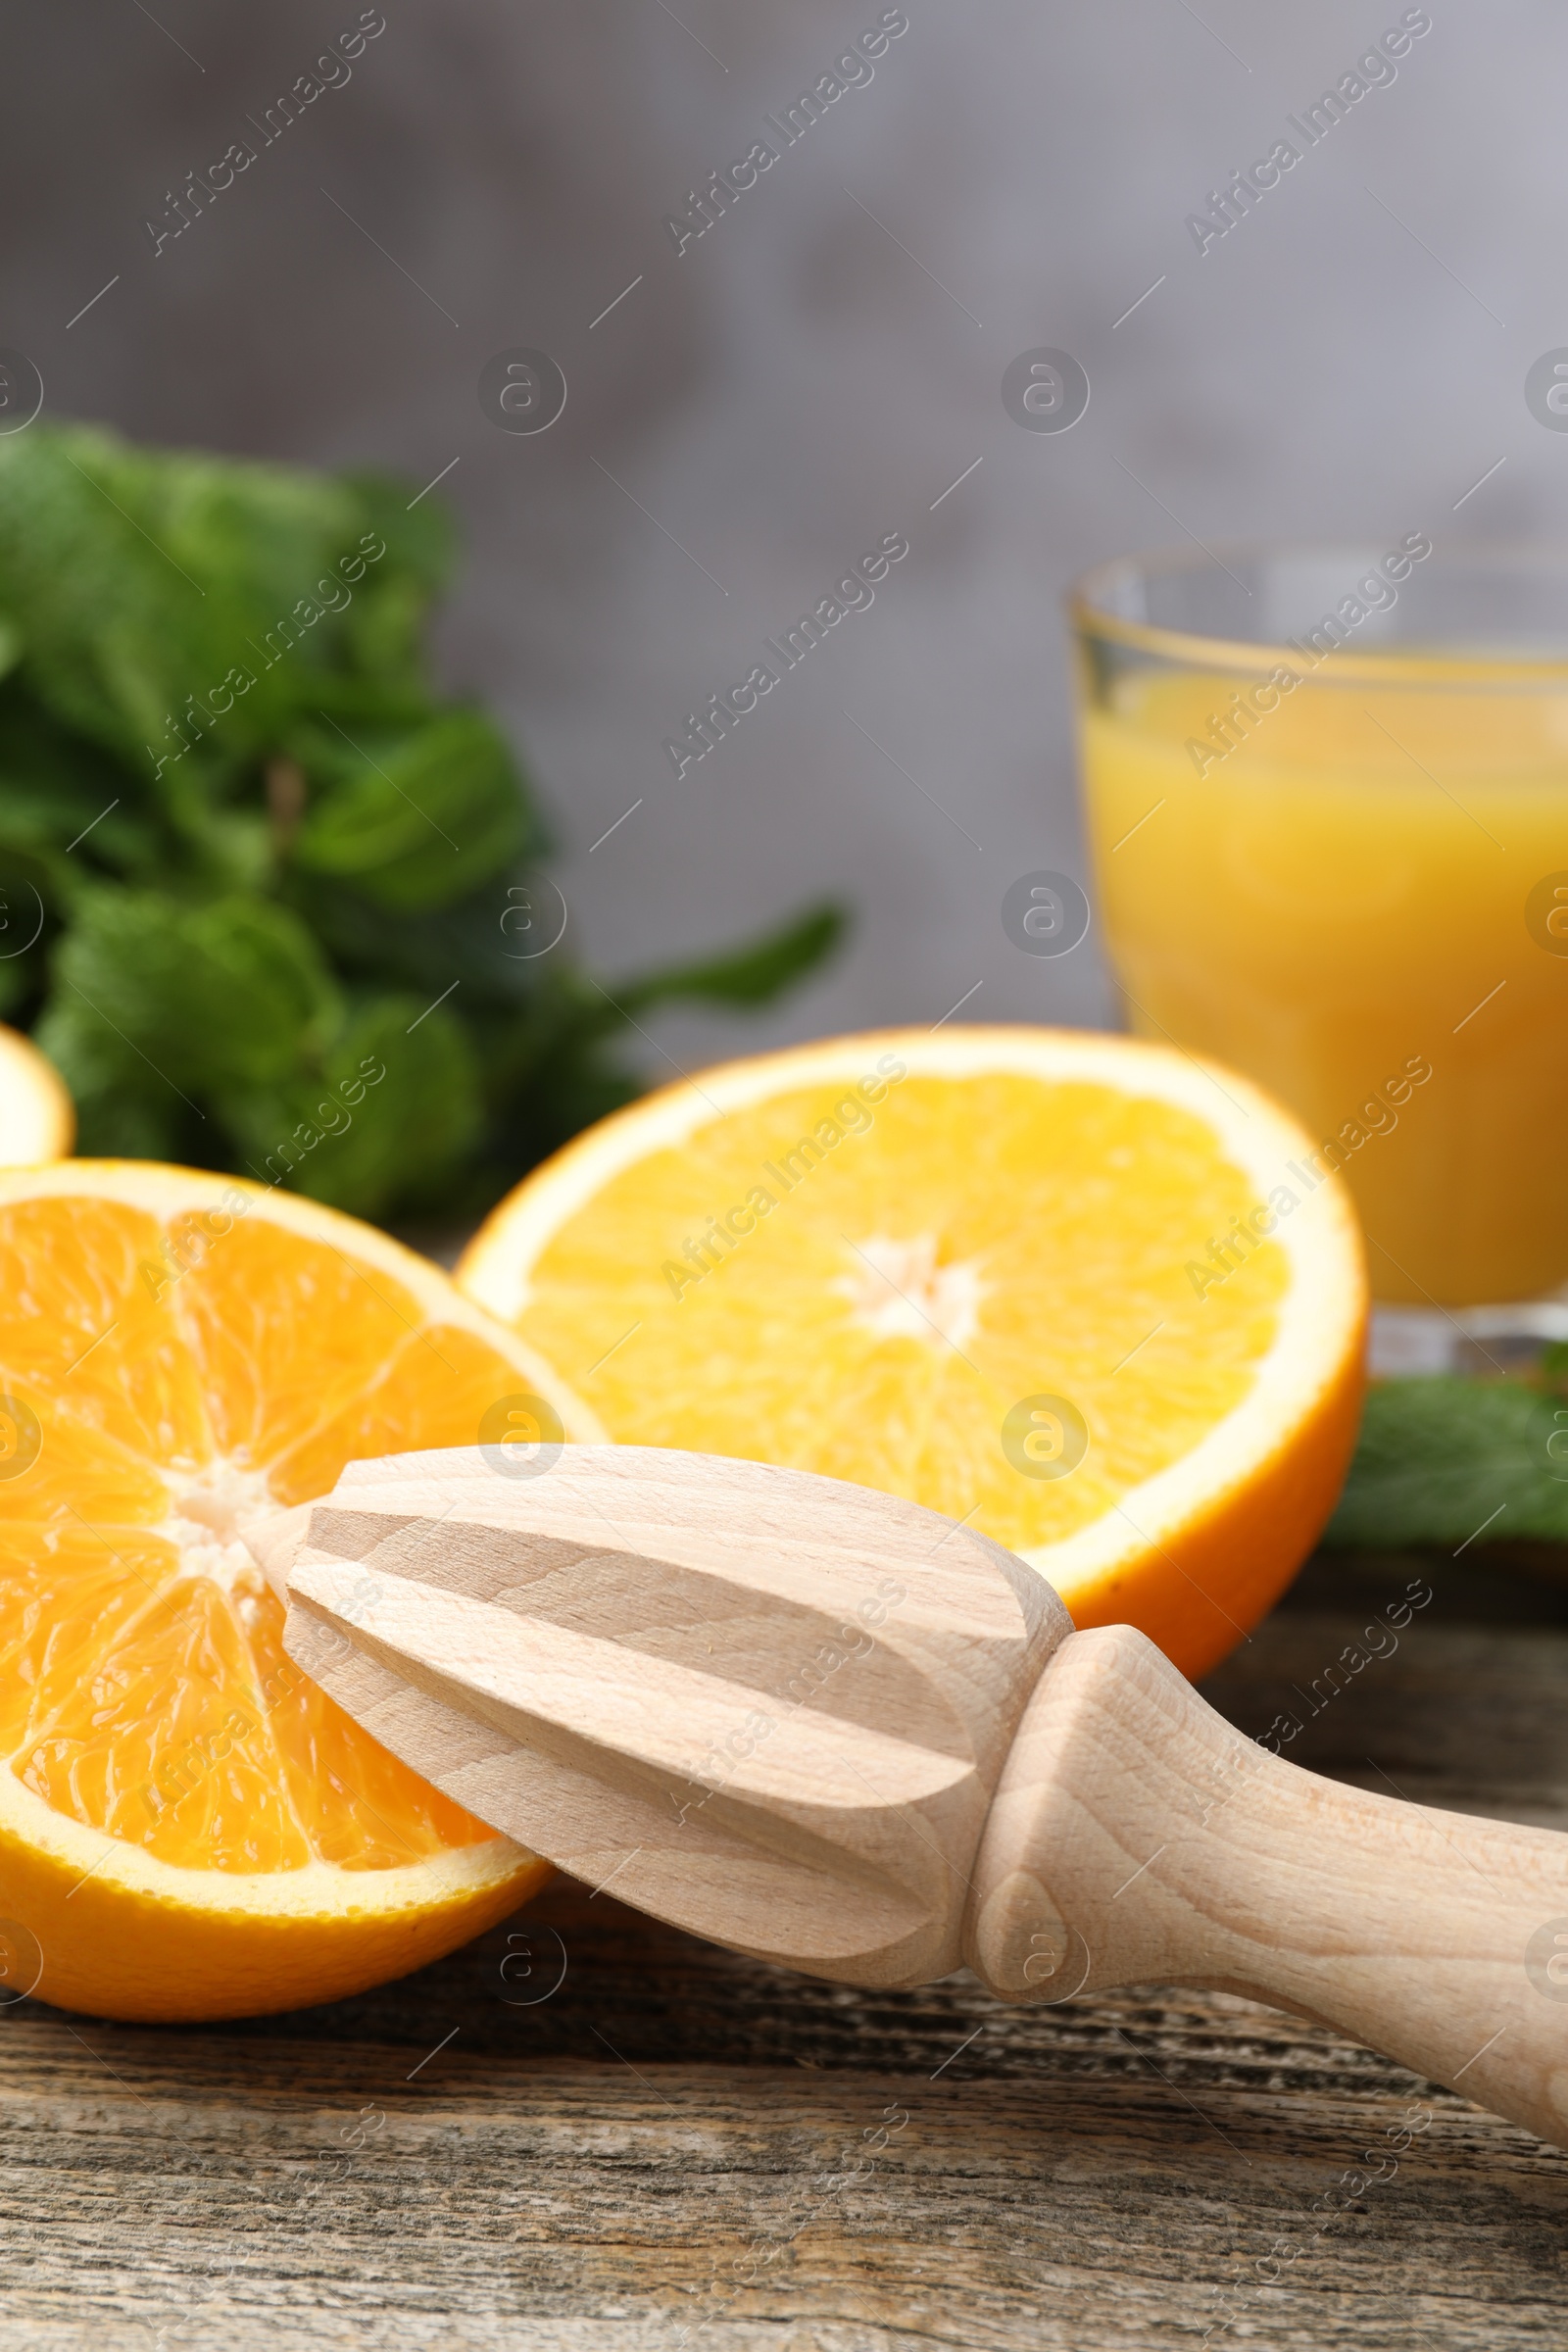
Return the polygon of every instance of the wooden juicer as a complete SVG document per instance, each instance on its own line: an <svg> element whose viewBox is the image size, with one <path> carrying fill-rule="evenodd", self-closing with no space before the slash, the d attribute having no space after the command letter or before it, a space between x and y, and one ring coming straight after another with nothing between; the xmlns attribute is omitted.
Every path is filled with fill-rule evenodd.
<svg viewBox="0 0 1568 2352"><path fill-rule="evenodd" d="M477 1816L598 1889L717 1943L825 1979L877 1986L915 1986L967 1964L997 1998L1033 2003L1147 1981L1230 1990L1334 2026L1554 2142L1568 2144L1568 1836L1420 1807L1319 1779L1258 1747L1208 1707L1147 1638L1128 1627L1079 1633L1041 1575L976 1530L891 1495L744 1460L606 1445L443 1450L350 1464L329 1496L247 1528L249 1544L289 1604L285 1643L295 1661L393 1752Z"/></svg>

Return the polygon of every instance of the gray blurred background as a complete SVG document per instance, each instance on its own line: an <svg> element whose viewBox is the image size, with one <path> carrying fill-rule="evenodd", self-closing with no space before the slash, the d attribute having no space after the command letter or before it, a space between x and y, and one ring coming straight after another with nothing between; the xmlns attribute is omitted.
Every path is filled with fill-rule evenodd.
<svg viewBox="0 0 1568 2352"><path fill-rule="evenodd" d="M662 220L883 16L879 0L384 0L385 32L184 234L155 254L144 225L192 168L203 172L361 14L355 0L65 0L7 11L1 156L10 245L0 336L41 367L49 407L152 439L323 463L390 463L457 508L467 555L441 635L448 681L490 698L523 746L564 846L558 865L578 949L612 972L743 936L808 899L839 894L858 912L852 945L830 971L763 1021L665 1015L658 1039L682 1059L838 1027L941 1018L1115 1019L1095 940L1058 961L1019 954L999 920L1007 882L1040 866L1082 871L1061 593L1086 564L1149 544L1256 536L1544 537L1564 530L1568 439L1536 423L1522 397L1529 364L1568 338L1562 108L1568 19L1544 0L1432 0L1433 28L1239 226L1200 256L1184 221L1404 15L1398 1L1322 0L1308 12L1249 0L907 1L908 31L711 230L678 257ZM711 756L677 782L661 743L888 531L908 536L910 556ZM548 350L570 386L561 421L537 437L501 432L479 409L479 369L509 345ZM1020 430L1000 398L1007 362L1036 345L1067 349L1091 377L1090 410L1069 433Z"/></svg>

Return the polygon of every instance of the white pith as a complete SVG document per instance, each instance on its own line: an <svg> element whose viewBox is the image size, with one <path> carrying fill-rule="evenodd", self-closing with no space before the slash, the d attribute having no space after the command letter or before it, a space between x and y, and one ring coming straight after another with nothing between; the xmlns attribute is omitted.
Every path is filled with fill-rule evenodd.
<svg viewBox="0 0 1568 2352"><path fill-rule="evenodd" d="M878 1338L909 1337L936 1346L945 1343L961 1351L976 1334L985 1287L977 1260L937 1262L938 1241L930 1234L903 1240L872 1234L849 1245L854 1253L848 1271L833 1282L832 1289L849 1300L855 1320Z"/></svg>
<svg viewBox="0 0 1568 2352"><path fill-rule="evenodd" d="M212 1579L235 1603L243 1623L249 1624L253 1604L267 1589L265 1579L238 1532L244 1517L270 1507L274 1501L266 1474L225 1457L218 1457L191 1472L166 1471L171 1496L171 1514L156 1531L177 1547L185 1573Z"/></svg>

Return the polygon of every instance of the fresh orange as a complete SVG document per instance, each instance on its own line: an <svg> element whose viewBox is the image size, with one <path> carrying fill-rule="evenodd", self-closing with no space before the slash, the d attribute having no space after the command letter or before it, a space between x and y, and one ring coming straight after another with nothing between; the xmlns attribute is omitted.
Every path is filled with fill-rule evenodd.
<svg viewBox="0 0 1568 2352"><path fill-rule="evenodd" d="M544 1397L571 1437L593 1439L598 1425L526 1346L463 1298L440 1271L358 1221L256 1185L149 1163L70 1162L0 1174L0 1956L5 1988L119 2019L204 2019L324 2001L418 1966L505 1916L546 1874L546 1866L422 1783L325 1698L281 1649L281 1610L235 1531L248 1512L322 1494L351 1457L474 1441L486 1408L524 1395Z"/></svg>
<svg viewBox="0 0 1568 2352"><path fill-rule="evenodd" d="M66 1156L74 1139L74 1111L69 1093L51 1062L23 1034L0 1024L0 1166L30 1165Z"/></svg>
<svg viewBox="0 0 1568 2352"><path fill-rule="evenodd" d="M915 1498L986 1531L1040 1568L1083 1626L1131 1621L1196 1677L1261 1617L1304 1556L1333 1504L1353 1444L1360 1394L1366 1290L1358 1236L1341 1178L1312 1167L1308 1138L1243 1079L1178 1053L1105 1035L999 1026L845 1037L710 1070L617 1112L536 1171L493 1213L458 1268L463 1287L532 1340L587 1398L616 1441L712 1450L804 1467Z"/></svg>

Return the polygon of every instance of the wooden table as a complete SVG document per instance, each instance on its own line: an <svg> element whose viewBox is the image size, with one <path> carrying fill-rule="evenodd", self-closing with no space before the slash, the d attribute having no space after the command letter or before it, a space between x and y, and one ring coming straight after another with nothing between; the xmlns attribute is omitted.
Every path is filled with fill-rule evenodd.
<svg viewBox="0 0 1568 2352"><path fill-rule="evenodd" d="M702 2352L925 2352L938 2345L1121 2351L1208 2341L1274 2348L1559 2347L1568 2339L1568 2159L1328 2032L1227 1997L1152 1989L1021 2012L997 2006L964 1977L901 1996L820 1985L722 1954L560 1881L524 1917L411 1980L327 2009L211 2030L122 2028L23 2004L0 2015L0 2348L146 2347L618 2347ZM1250 1733L1309 1690L1377 1608L1425 1573L1438 1594L1386 1656L1324 1705L1289 1752L1317 1769L1431 1802L1568 1827L1568 1597L1467 1561L1318 1564L1209 1690ZM1414 2113L1414 2134L1394 2171L1357 2162ZM1324 2224L1311 2208L1338 2182L1345 2210Z"/></svg>

